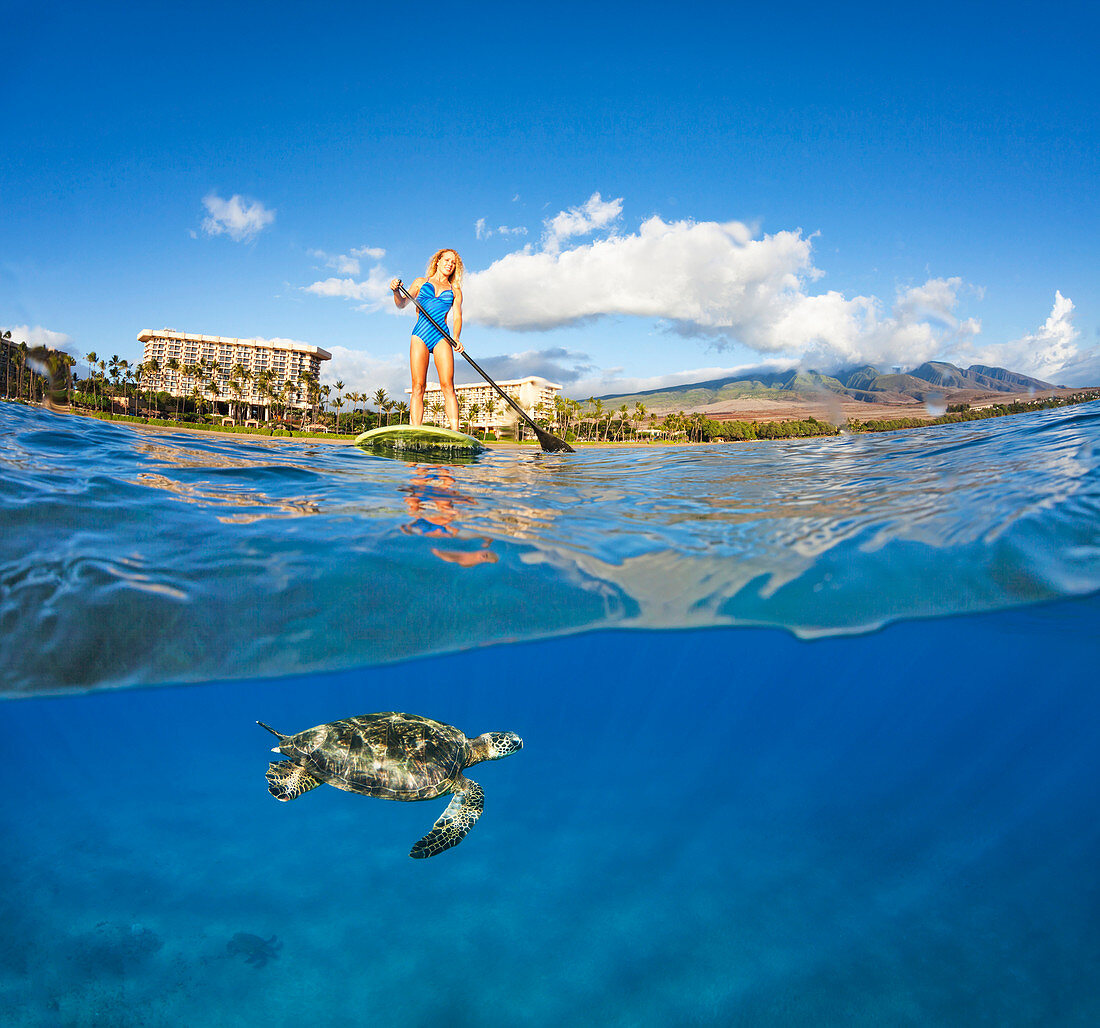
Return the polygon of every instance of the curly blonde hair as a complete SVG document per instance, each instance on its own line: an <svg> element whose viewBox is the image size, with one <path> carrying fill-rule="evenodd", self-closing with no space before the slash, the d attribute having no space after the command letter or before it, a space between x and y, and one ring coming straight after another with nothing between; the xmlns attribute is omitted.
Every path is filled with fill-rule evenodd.
<svg viewBox="0 0 1100 1028"><path fill-rule="evenodd" d="M464 265L462 259L456 250L452 248L443 248L435 252L428 262L427 269L427 277L430 278L434 276L439 261L442 255L448 252L454 254L455 260L455 269L449 280L453 286L461 286L464 270Z"/></svg>

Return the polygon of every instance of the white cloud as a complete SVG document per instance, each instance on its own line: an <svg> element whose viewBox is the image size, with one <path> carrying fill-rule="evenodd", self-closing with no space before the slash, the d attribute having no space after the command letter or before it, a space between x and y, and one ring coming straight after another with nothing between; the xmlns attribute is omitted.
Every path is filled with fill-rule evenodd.
<svg viewBox="0 0 1100 1028"><path fill-rule="evenodd" d="M302 287L304 291L325 297L340 297L359 302L360 309L371 311L379 309L392 295L388 285L391 277L380 264L371 269L366 279L360 280L350 277L333 277L315 282L306 287Z"/></svg>
<svg viewBox="0 0 1100 1028"><path fill-rule="evenodd" d="M1068 363L1057 373L1054 379L1055 383L1074 387L1087 386L1100 386L1100 348L1095 348L1081 355Z"/></svg>
<svg viewBox="0 0 1100 1028"><path fill-rule="evenodd" d="M328 348L333 360L322 363L321 382L331 385L339 380L344 382L344 391L362 392L372 396L377 389L384 388L391 398L400 401L409 399L403 391L410 385L410 375L407 353L378 359L363 351L334 346Z"/></svg>
<svg viewBox="0 0 1100 1028"><path fill-rule="evenodd" d="M565 240L574 236L583 236L609 226L621 216L623 202L622 198L606 201L602 200L600 192L596 192L580 207L574 207L562 212L545 222L545 232L543 240L543 248L550 253L557 253Z"/></svg>
<svg viewBox="0 0 1100 1028"><path fill-rule="evenodd" d="M785 366L799 365L826 371L859 364L913 367L932 359L995 364L1047 378L1080 360L1070 301L1060 294L1044 327L1007 345L977 348L982 323L959 312L961 295L981 296L981 290L956 277L937 277L899 290L892 303L873 296L847 296L837 290L814 291L814 284L825 274L814 264L814 235L795 229L762 234L742 222L667 221L652 215L632 232L621 231L622 198L606 201L596 192L584 203L546 220L541 249L529 243L482 270L468 272L464 285L466 322L518 331L540 332L610 317L653 319L671 333L699 339L717 351L736 349L741 360L752 354ZM575 390L659 388L669 379L645 387L638 379L618 378L621 369L595 369L587 362L541 351L548 374ZM317 295L342 297L358 302L363 310L378 310L389 299L388 276L379 264L365 280L349 275L318 281L304 289ZM480 238L513 230L491 228L480 218L475 226ZM574 236L602 234L584 243ZM515 358L499 357L501 369Z"/></svg>
<svg viewBox="0 0 1100 1028"><path fill-rule="evenodd" d="M930 320L952 328L958 328L958 323L955 313L958 303L958 294L963 285L962 278L954 277L947 279L930 279L921 286L913 287L899 293L894 309L896 316L910 320Z"/></svg>
<svg viewBox="0 0 1100 1028"><path fill-rule="evenodd" d="M202 201L209 215L202 221L202 230L212 236L227 234L235 241L249 241L275 220L275 210L269 210L259 201L248 201L238 194L233 195L228 201L213 193L209 193Z"/></svg>
<svg viewBox="0 0 1100 1028"><path fill-rule="evenodd" d="M333 269L343 275L358 275L361 269L360 260L354 255L332 255L318 249L308 251L309 255L322 262L325 266Z"/></svg>
<svg viewBox="0 0 1100 1028"><path fill-rule="evenodd" d="M1036 330L1010 342L990 345L982 348L967 348L966 353L974 363L999 366L1049 381L1063 381L1063 368L1070 372L1070 378L1085 384L1092 384L1079 376L1093 374L1088 371L1089 364L1096 365L1096 354L1080 354L1077 344L1081 334L1073 323L1074 304L1057 290L1051 312L1043 325Z"/></svg>
<svg viewBox="0 0 1100 1028"><path fill-rule="evenodd" d="M797 228L759 237L743 222L666 222L656 215L644 221L635 233L617 234L562 250L559 245L567 236L609 225L618 217L622 201L603 202L596 193L583 208L574 208L550 219L542 251L523 248L466 278L466 316L471 321L519 331L539 331L612 315L661 319L678 334L704 338L718 350L738 344L760 354L826 369L844 364L918 364L974 336L981 327L974 319L959 321L956 310L963 280L936 278L902 292L889 311L875 296L847 297L835 290L815 294L809 287L824 274L813 264L812 239Z"/></svg>
<svg viewBox="0 0 1100 1028"><path fill-rule="evenodd" d="M528 232L527 228L523 226L511 227L504 225L499 226L495 229L487 226L485 218L479 218L475 224L475 235L478 240L483 240L488 238L495 234L506 236L526 236Z"/></svg>
<svg viewBox="0 0 1100 1028"><path fill-rule="evenodd" d="M320 250L310 250L310 255L323 261L328 266L338 271L341 277L331 277L300 288L304 291L323 297L339 297L357 301L360 310L371 311L378 310L391 296L389 282L392 277L380 263L375 263L365 279L358 278L361 274L360 258L378 262L385 256L385 249L369 247L352 248L349 255L332 255Z"/></svg>
<svg viewBox="0 0 1100 1028"><path fill-rule="evenodd" d="M76 349L73 339L67 334L47 329L41 326L24 325L0 326L0 331L6 332L11 330L11 342L16 345L24 341L30 349L40 346L44 346L51 349L64 351L76 356L84 356Z"/></svg>
<svg viewBox="0 0 1100 1028"><path fill-rule="evenodd" d="M323 262L325 266L332 268L342 275L358 276L361 272L361 258L376 261L380 260L386 253L385 249L365 246L358 248L352 248L349 254L331 254L319 249L308 250L309 255Z"/></svg>

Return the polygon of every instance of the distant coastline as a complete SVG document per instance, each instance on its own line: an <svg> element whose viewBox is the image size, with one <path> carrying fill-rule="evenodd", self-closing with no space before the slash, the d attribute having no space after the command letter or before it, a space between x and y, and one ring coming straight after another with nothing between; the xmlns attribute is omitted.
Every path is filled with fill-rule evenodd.
<svg viewBox="0 0 1100 1028"><path fill-rule="evenodd" d="M896 405L856 403L862 418L846 417L844 421L817 418L817 414L838 413L821 409L821 402L791 398L779 401L785 408L780 417L766 420L760 417L759 409L745 412L747 417L740 419L728 411L718 419L696 412L692 417L696 425L709 424L713 431L730 433L713 438L655 438L624 440L574 440L573 445L581 448L660 445L695 445L705 442L719 441L733 443L757 439L791 438L834 435L846 431L852 433L891 431L973 421L1095 401L1100 399L1100 387L1087 389L1059 389L1054 396L1040 398L1000 393L986 403L953 405L956 409L940 412L915 404ZM354 445L354 436L320 433L243 431L231 432L213 427L198 427L171 421L147 420L121 415L110 416L69 409L54 409L54 413L109 422L146 434L170 432L267 444L298 443L306 441L328 445ZM538 449L534 439L522 441L486 439L486 447L509 449ZM820 430L785 432L793 423L818 423ZM49 409L47 404L30 404Z"/></svg>

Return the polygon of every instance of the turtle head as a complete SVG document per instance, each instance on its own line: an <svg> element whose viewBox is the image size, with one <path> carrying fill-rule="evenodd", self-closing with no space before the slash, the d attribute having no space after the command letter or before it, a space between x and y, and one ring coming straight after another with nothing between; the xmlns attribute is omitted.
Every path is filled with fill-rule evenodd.
<svg viewBox="0 0 1100 1028"><path fill-rule="evenodd" d="M523 748L523 740L514 732L493 732L484 734L471 741L470 745L471 749L472 762L501 759Z"/></svg>

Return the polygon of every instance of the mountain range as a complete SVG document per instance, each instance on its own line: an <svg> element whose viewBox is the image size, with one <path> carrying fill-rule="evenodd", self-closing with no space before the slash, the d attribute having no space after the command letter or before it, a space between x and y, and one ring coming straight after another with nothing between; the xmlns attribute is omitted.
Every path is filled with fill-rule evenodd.
<svg viewBox="0 0 1100 1028"><path fill-rule="evenodd" d="M612 406L640 401L651 410L697 408L740 398L811 399L825 392L871 403L908 403L917 401L965 399L965 394L986 393L1024 393L1060 388L1053 384L999 367L972 365L965 370L947 362L931 361L905 373L883 374L870 365L839 371L831 375L794 369L779 371L751 370L736 376L627 394L610 394L597 398Z"/></svg>

